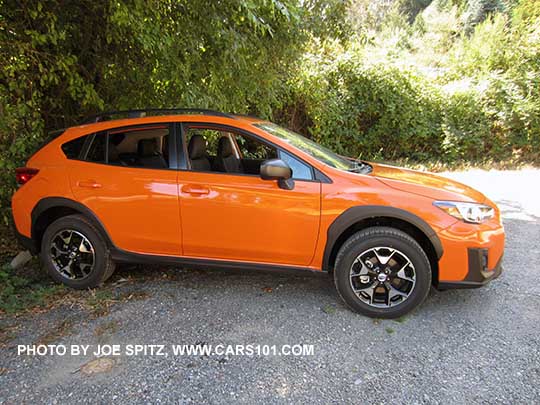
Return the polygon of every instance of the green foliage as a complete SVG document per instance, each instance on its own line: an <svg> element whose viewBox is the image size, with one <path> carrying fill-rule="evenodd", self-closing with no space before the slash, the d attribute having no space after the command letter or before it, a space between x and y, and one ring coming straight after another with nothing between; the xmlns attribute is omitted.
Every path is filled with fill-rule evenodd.
<svg viewBox="0 0 540 405"><path fill-rule="evenodd" d="M410 24L414 23L415 20L419 13L431 4L432 0L399 0L399 10L407 19Z"/></svg>
<svg viewBox="0 0 540 405"><path fill-rule="evenodd" d="M502 0L469 0L467 6L467 29L470 33L470 30L480 23L486 20L489 16L505 11L505 5Z"/></svg>
<svg viewBox="0 0 540 405"><path fill-rule="evenodd" d="M316 57L303 65L309 65L312 71L296 84L297 94L301 94L307 106L306 111L312 123L308 129L310 136L323 144L330 146L339 153L365 158L377 158L394 159L409 158L419 161L424 161L441 153L440 147L443 134L440 130L442 115L439 96L427 84L408 72L404 72L395 68L373 67L366 67L361 63L361 59L353 56L320 69L321 65Z"/></svg>
<svg viewBox="0 0 540 405"><path fill-rule="evenodd" d="M44 283L35 275L31 277L18 275L7 264L0 268L0 313L6 313L11 314L35 307L45 305L49 299L59 292L63 291L63 287L58 285L51 285L50 282Z"/></svg>
<svg viewBox="0 0 540 405"><path fill-rule="evenodd" d="M291 92L285 114L276 115L282 122L312 137L343 154L370 159L395 159L420 162L436 161L450 164L464 161L478 163L491 161L540 162L540 51L540 1L522 1L513 7L494 6L492 2L439 1L434 2L417 15L413 24L407 23L407 18L393 10L386 11L377 31L366 41L366 31L357 29L357 36L347 44L329 43L314 43L300 64L300 69L291 83ZM482 8L484 21L477 24L469 34L467 28L471 8Z"/></svg>

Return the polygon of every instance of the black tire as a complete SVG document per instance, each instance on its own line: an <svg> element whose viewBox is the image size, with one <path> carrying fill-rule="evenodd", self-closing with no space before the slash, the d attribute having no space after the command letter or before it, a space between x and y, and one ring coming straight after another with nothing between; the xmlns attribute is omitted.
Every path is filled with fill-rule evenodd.
<svg viewBox="0 0 540 405"><path fill-rule="evenodd" d="M340 249L337 255L334 272L334 279L337 290L349 308L358 313L374 318L385 318L389 319L401 317L420 305L428 295L431 284L431 270L430 263L426 254L419 244L409 235L397 229L389 227L371 227L358 232L351 236ZM354 292L351 279L351 268L359 255L376 247L386 247L395 249L407 256L414 267L415 277L415 283L408 293L408 297L395 305L382 308L375 307L365 302Z"/></svg>
<svg viewBox="0 0 540 405"><path fill-rule="evenodd" d="M40 256L42 262L50 276L56 281L75 289L84 289L97 287L106 281L113 273L115 269L115 263L112 261L109 249L104 239L98 230L84 217L80 215L70 215L61 218L50 224L45 231L41 243L41 251ZM50 254L53 240L56 234L65 230L70 230L75 231L83 235L91 244L94 250L93 267L85 277L81 279L71 279L59 272L56 267Z"/></svg>

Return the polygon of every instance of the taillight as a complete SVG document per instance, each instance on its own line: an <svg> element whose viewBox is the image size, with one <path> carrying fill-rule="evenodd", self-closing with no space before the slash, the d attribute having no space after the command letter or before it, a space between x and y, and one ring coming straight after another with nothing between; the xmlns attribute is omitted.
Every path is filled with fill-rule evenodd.
<svg viewBox="0 0 540 405"><path fill-rule="evenodd" d="M36 175L39 171L38 169L23 167L15 169L16 175L16 180L19 185L23 185L26 183Z"/></svg>

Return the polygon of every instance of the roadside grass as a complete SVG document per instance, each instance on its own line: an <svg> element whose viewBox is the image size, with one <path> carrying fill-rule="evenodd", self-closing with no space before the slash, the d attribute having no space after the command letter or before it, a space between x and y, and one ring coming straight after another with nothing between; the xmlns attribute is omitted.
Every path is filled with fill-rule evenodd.
<svg viewBox="0 0 540 405"><path fill-rule="evenodd" d="M28 309L33 308L37 309L47 307L55 297L63 295L67 289L64 286L56 284L49 280L45 274L39 269L39 264L36 258L33 258L31 262L22 269L14 270L7 263L0 267L0 313L11 314L15 314Z"/></svg>
<svg viewBox="0 0 540 405"><path fill-rule="evenodd" d="M16 316L26 313L32 312L36 313L46 311L58 306L65 305L72 307L78 307L86 311L91 317L96 318L104 316L108 314L112 305L116 303L147 298L148 294L143 291L129 291L129 287L123 291L120 286L151 278L164 277L164 273L160 271L141 271L138 265L121 272L121 276L116 275L103 286L97 289L79 290L74 290L53 282L42 268L37 257L33 257L29 262L17 269L13 269L9 264L14 255L13 249L0 255L0 305L0 315Z"/></svg>

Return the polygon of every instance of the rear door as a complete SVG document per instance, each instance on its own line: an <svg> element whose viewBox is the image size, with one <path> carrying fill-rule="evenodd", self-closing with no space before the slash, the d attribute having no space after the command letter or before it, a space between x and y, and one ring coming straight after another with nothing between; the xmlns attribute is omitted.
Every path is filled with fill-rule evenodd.
<svg viewBox="0 0 540 405"><path fill-rule="evenodd" d="M70 160L69 174L73 193L77 199L95 213L104 226L116 246L127 251L141 253L167 255L181 255L181 233L177 182L175 125L158 123L154 124L115 128L107 131L89 135L82 153L79 159Z"/></svg>
<svg viewBox="0 0 540 405"><path fill-rule="evenodd" d="M319 229L321 183L314 180L311 167L292 156L280 156L281 150L257 137L230 127L198 123L183 125L185 152L187 156L186 169L179 172L178 182L180 199L184 255L192 257L302 266L309 266L313 257ZM266 159L277 157L295 159L299 176L295 180L294 190L282 190L275 181L263 181L259 175L260 164ZM242 172L231 173L222 171L224 166L219 164L219 140L226 136L236 145L233 153L228 152L228 159L235 157L241 161ZM205 138L207 149L203 154L199 149L195 152L190 146L191 139L196 136ZM197 165L189 163L193 156L199 161Z"/></svg>

